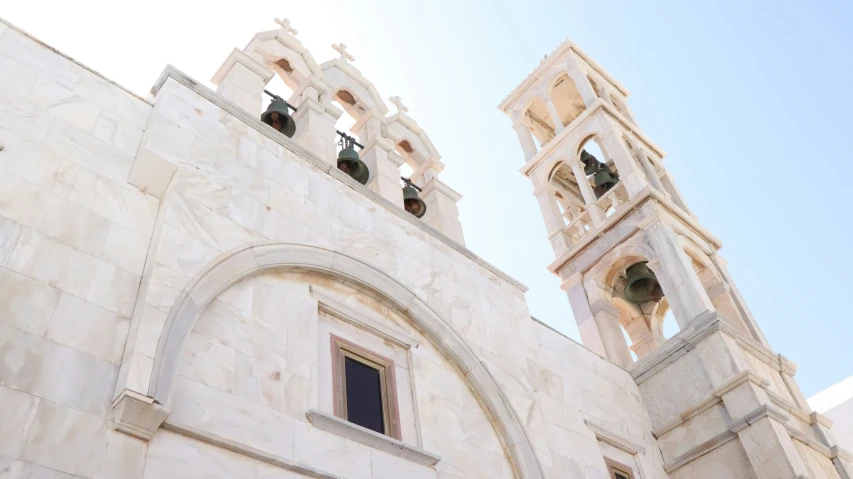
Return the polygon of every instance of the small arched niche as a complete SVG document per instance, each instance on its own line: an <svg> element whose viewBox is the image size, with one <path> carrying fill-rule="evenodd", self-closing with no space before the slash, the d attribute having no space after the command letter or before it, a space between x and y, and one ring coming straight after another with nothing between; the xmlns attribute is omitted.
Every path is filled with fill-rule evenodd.
<svg viewBox="0 0 853 479"><path fill-rule="evenodd" d="M571 168L564 162L559 162L552 170L548 178L548 185L554 196L560 209L561 213L566 221L571 222L579 216L584 209L584 204L583 197Z"/></svg>
<svg viewBox="0 0 853 479"><path fill-rule="evenodd" d="M576 119L586 108L582 97L573 80L566 74L562 74L554 82L550 90L550 96L563 125L568 125Z"/></svg>
<svg viewBox="0 0 853 479"><path fill-rule="evenodd" d="M335 126L337 130L348 134L353 137L358 141L358 138L353 130L353 127L364 112L365 108L353 94L347 90L341 89L336 92L331 98L331 103L345 112L336 122Z"/></svg>

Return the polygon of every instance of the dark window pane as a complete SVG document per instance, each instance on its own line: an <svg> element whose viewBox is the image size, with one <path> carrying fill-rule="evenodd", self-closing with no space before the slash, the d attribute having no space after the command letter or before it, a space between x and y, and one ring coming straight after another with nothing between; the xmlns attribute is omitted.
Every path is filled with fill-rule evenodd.
<svg viewBox="0 0 853 479"><path fill-rule="evenodd" d="M346 356L345 361L347 413L350 422L380 433L385 433L384 427L380 375L378 370Z"/></svg>
<svg viewBox="0 0 853 479"><path fill-rule="evenodd" d="M628 479L628 476L622 474L622 473L614 471L614 476L615 474L616 479Z"/></svg>

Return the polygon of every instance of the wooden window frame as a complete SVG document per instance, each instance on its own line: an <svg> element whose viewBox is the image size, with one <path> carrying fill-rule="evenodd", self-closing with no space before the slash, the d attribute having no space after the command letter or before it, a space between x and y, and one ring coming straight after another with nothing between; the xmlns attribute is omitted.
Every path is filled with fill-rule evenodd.
<svg viewBox="0 0 853 479"><path fill-rule="evenodd" d="M390 359L359 346L336 335L330 333L331 341L334 415L348 421L346 394L345 358L349 358L366 365L379 371L384 427L386 435L398 440L402 440L401 436L394 361Z"/></svg>
<svg viewBox="0 0 853 479"><path fill-rule="evenodd" d="M620 473L629 479L635 479L634 473L632 468L626 465L620 463L609 458L605 457L605 462L608 468L608 472L611 479L617 479L616 473Z"/></svg>

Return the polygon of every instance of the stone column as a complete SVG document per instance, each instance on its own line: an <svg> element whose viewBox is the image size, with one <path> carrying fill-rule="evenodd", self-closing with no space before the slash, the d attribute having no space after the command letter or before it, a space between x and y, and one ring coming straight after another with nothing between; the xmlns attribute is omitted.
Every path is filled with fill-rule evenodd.
<svg viewBox="0 0 853 479"><path fill-rule="evenodd" d="M678 324L682 330L688 326L690 322L705 312L714 311L712 303L693 267L692 262L679 243L676 235L670 226L666 224L658 210L649 211L649 217L638 226L645 231L645 241L653 250L657 256L656 260L649 261L648 265L654 272L663 289Z"/></svg>
<svg viewBox="0 0 853 479"><path fill-rule="evenodd" d="M602 300L599 300L590 305L591 310L601 336L604 348L606 352L606 357L619 366L626 367L633 363L633 359L630 354L630 351L626 343L619 320L619 314L617 309L611 304ZM596 285L595 288L600 287Z"/></svg>
<svg viewBox="0 0 853 479"><path fill-rule="evenodd" d="M689 208L686 203L672 176L671 172L667 170L661 180L664 187L670 197L679 207L692 216L695 216Z"/></svg>
<svg viewBox="0 0 853 479"><path fill-rule="evenodd" d="M524 155L526 161L528 161L536 155L537 151L530 129L523 122L519 121L513 124L513 128L517 133Z"/></svg>
<svg viewBox="0 0 853 479"><path fill-rule="evenodd" d="M337 154L337 138L335 125L338 118L343 114L341 110L330 104L323 104L318 101L318 90L310 86L303 89L299 98L298 110L293 115L296 125L296 129L293 139L302 146L314 153L322 160L335 167Z"/></svg>
<svg viewBox="0 0 853 479"><path fill-rule="evenodd" d="M571 69L568 75L575 85L583 100L586 107L588 107L594 103L599 97L592 86L587 76L583 71L576 67Z"/></svg>
<svg viewBox="0 0 853 479"><path fill-rule="evenodd" d="M620 178L620 182L624 184L629 198L632 198L646 187L647 183L643 178L645 174L639 170L639 166L622 138L620 129L609 121L611 127L609 131L599 136L599 144L603 151L615 165ZM599 111L600 115L605 112Z"/></svg>
<svg viewBox="0 0 853 479"><path fill-rule="evenodd" d="M597 199L586 175L583 170L583 167L578 159L571 160L570 166L575 176L593 223L596 226L602 222L605 217L604 213L596 203Z"/></svg>
<svg viewBox="0 0 853 479"><path fill-rule="evenodd" d="M564 280L560 287L566 292L578 329L583 345L595 353L602 357L609 357L605 348L601 332L590 307L582 281L581 273L577 273Z"/></svg>
<svg viewBox="0 0 853 479"><path fill-rule="evenodd" d="M562 231L566 228L566 223L561 213L554 195L547 188L539 187L534 193L540 208L546 227L547 233L556 257L560 256L571 248L572 244L571 239Z"/></svg>
<svg viewBox="0 0 853 479"><path fill-rule="evenodd" d="M770 346L769 342L764 335L756 320L749 309L745 300L738 289L727 269L727 262L717 254L710 255L711 261L723 280L727 285L733 299L753 338L769 348Z"/></svg>
<svg viewBox="0 0 853 479"><path fill-rule="evenodd" d="M458 214L457 203L463 196L439 180L435 177L425 182L419 195L427 207L427 211L421 219L434 228L460 244L465 245L464 236Z"/></svg>
<svg viewBox="0 0 853 479"><path fill-rule="evenodd" d="M253 115L260 117L265 85L271 80L274 73L242 51L234 49L214 75L211 81L217 87L216 91L225 98L241 107Z"/></svg>
<svg viewBox="0 0 853 479"><path fill-rule="evenodd" d="M547 97L545 100L545 103L555 127L555 134L559 134L564 128L562 121L558 112L551 98Z"/></svg>
<svg viewBox="0 0 853 479"><path fill-rule="evenodd" d="M370 172L370 178L367 185L370 189L402 208L403 204L400 167L405 160L395 151L394 142L382 136L381 132L384 118L377 116L374 112L369 111L364 113L356 124L352 128L365 147L360 152L361 159L367 166Z"/></svg>
<svg viewBox="0 0 853 479"><path fill-rule="evenodd" d="M638 148L637 155L642 166L652 186L663 194L668 195L662 183L654 170L654 168L649 160L646 151L642 148Z"/></svg>

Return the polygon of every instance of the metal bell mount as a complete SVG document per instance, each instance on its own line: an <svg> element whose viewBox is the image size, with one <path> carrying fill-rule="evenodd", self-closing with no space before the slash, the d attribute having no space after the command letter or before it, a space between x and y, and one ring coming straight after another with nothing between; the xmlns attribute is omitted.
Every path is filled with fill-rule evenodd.
<svg viewBox="0 0 853 479"><path fill-rule="evenodd" d="M293 137L296 128L295 121L289 113L289 108L297 112L297 108L291 105L281 97L266 90L263 91L273 98L266 110L261 116L261 121L269 125L289 138Z"/></svg>
<svg viewBox="0 0 853 479"><path fill-rule="evenodd" d="M650 270L645 262L639 262L629 266L626 270L627 282L624 291L625 300L635 304L642 304L650 302L659 302L664 296L661 286L654 273Z"/></svg>
<svg viewBox="0 0 853 479"><path fill-rule="evenodd" d="M404 209L411 214L418 218L424 217L427 208L423 200L419 198L418 193L421 189L421 188L413 184L410 179L401 176L401 180L405 183L403 190Z"/></svg>
<svg viewBox="0 0 853 479"><path fill-rule="evenodd" d="M354 147L364 148L362 144L357 143L354 138L338 130L335 130L341 138L337 144L342 147L337 158L337 167L358 182L365 186L369 179L369 168L361 161L358 153Z"/></svg>

